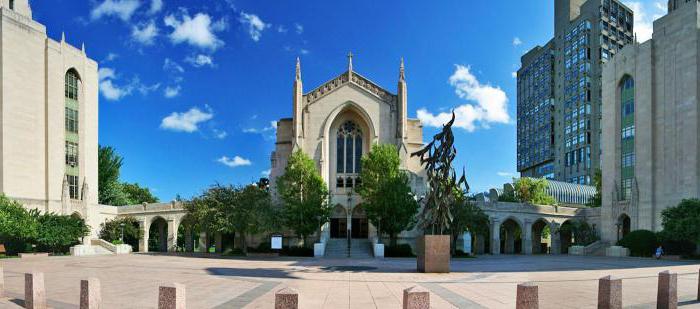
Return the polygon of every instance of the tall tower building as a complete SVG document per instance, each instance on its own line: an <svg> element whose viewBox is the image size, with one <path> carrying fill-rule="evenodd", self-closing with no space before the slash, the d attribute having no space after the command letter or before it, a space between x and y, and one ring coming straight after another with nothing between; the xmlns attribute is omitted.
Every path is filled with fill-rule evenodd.
<svg viewBox="0 0 700 309"><path fill-rule="evenodd" d="M522 176L541 177L580 184L591 184L592 176L601 165L601 150L600 146L602 107L602 65L609 60L624 46L633 42L633 11L616 0L555 0L554 38L543 47L537 46L522 57L521 68L518 72L518 151L517 166Z"/></svg>

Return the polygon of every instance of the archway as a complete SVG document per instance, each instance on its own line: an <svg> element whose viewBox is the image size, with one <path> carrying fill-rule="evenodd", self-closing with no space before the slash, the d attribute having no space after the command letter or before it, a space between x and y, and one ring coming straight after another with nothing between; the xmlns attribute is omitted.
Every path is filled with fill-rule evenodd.
<svg viewBox="0 0 700 309"><path fill-rule="evenodd" d="M513 219L508 219L502 223L500 229L501 249L501 253L506 254L520 254L522 251L522 230L518 222Z"/></svg>
<svg viewBox="0 0 700 309"><path fill-rule="evenodd" d="M367 217L361 205L357 205L353 210L352 222L351 227L352 238L368 238L369 234L369 229Z"/></svg>
<svg viewBox="0 0 700 309"><path fill-rule="evenodd" d="M334 208L331 214L330 225L330 238L347 238L347 212L343 206L338 204Z"/></svg>
<svg viewBox="0 0 700 309"><path fill-rule="evenodd" d="M574 226L570 220L566 220L559 228L560 246L560 254L568 254L569 247L573 245L574 241L574 235L573 230Z"/></svg>
<svg viewBox="0 0 700 309"><path fill-rule="evenodd" d="M149 228L148 252L167 252L167 248L168 226L167 222L164 218L160 217L155 217L152 221Z"/></svg>
<svg viewBox="0 0 700 309"><path fill-rule="evenodd" d="M178 252L194 252L194 248L196 243L198 243L199 231L195 229L195 225L191 215L187 215L182 218L180 223L178 227L177 236L177 243L176 247Z"/></svg>
<svg viewBox="0 0 700 309"><path fill-rule="evenodd" d="M545 219L538 219L532 226L532 254L545 254L549 253L549 248L551 244L551 234L549 225Z"/></svg>
<svg viewBox="0 0 700 309"><path fill-rule="evenodd" d="M630 233L631 229L631 220L629 216L625 214L621 214L619 218L618 219L618 223L616 224L618 228L618 240L622 239L623 238L628 234Z"/></svg>

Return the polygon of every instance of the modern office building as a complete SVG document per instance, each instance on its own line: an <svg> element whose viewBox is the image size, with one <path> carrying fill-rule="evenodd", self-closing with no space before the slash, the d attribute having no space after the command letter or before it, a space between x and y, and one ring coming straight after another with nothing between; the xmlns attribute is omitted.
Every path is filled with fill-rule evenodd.
<svg viewBox="0 0 700 309"><path fill-rule="evenodd" d="M88 219L90 209L97 204L98 100L98 64L87 56L85 50L71 46L63 39L59 42L48 38L45 26L34 20L28 0L1 0L0 6L0 192L30 208L61 214L77 214ZM89 220L88 224L97 224Z"/></svg>
<svg viewBox="0 0 700 309"><path fill-rule="evenodd" d="M669 13L654 22L652 39L642 43L636 43L621 50L613 60L604 66L603 81L603 179L602 236L604 240L615 241L630 230L645 229L655 231L662 230L661 214L664 209L675 206L683 199L700 197L700 158L698 154L700 147L700 107L698 103L700 92L698 83L700 58L700 6L696 0L669 0L668 6Z"/></svg>
<svg viewBox="0 0 700 309"><path fill-rule="evenodd" d="M518 72L518 150L517 167L522 176L548 178L578 184L590 184L593 175L600 166L600 151L602 99L601 83L602 65L610 59L624 46L633 41L633 12L616 0L555 0L554 38L543 47L537 46L522 57L521 68Z"/></svg>

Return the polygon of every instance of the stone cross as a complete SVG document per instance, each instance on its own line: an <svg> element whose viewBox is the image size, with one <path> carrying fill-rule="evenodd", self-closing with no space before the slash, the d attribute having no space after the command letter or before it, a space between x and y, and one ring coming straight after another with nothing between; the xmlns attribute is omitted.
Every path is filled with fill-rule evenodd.
<svg viewBox="0 0 700 309"><path fill-rule="evenodd" d="M275 309L298 309L299 305L299 300L297 291L291 288L283 288L275 293Z"/></svg>
<svg viewBox="0 0 700 309"><path fill-rule="evenodd" d="M403 290L403 309L430 309L430 296L429 291L421 287L417 286L411 287Z"/></svg>
<svg viewBox="0 0 700 309"><path fill-rule="evenodd" d="M25 273L25 308L30 309L46 309L47 305L46 294L44 282L44 274L40 272L34 272L30 273Z"/></svg>
<svg viewBox="0 0 700 309"><path fill-rule="evenodd" d="M100 283L99 279L95 278L90 278L87 280L81 280L80 287L80 309L99 309L101 305L101 292Z"/></svg>
<svg viewBox="0 0 700 309"><path fill-rule="evenodd" d="M670 273L668 270L663 272L659 273L658 280L657 307L657 309L676 309L678 304L677 291L677 273Z"/></svg>
<svg viewBox="0 0 700 309"><path fill-rule="evenodd" d="M158 309L186 309L186 296L185 285L177 283L173 283L172 285L164 286L160 286L159 288Z"/></svg>
<svg viewBox="0 0 700 309"><path fill-rule="evenodd" d="M516 309L538 309L539 307L538 289L538 285L534 283L524 283L517 286Z"/></svg>
<svg viewBox="0 0 700 309"><path fill-rule="evenodd" d="M622 309L622 280L613 278L611 276L607 276L599 279L598 302L598 309Z"/></svg>

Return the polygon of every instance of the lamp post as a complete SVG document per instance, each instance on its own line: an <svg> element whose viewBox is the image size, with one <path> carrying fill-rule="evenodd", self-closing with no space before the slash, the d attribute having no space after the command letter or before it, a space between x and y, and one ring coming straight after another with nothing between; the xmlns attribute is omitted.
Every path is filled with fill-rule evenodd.
<svg viewBox="0 0 700 309"><path fill-rule="evenodd" d="M621 224L619 221L616 224L615 223L616 227L617 241L621 240L620 239L620 234Z"/></svg>
<svg viewBox="0 0 700 309"><path fill-rule="evenodd" d="M123 245L124 242L124 231L125 223L121 222L123 223L120 223L121 233L121 241Z"/></svg>

